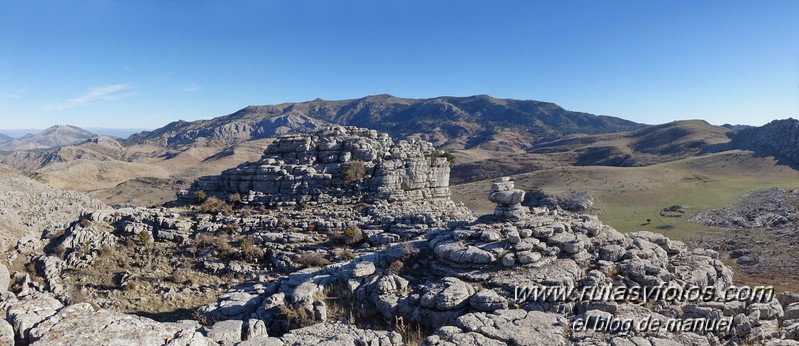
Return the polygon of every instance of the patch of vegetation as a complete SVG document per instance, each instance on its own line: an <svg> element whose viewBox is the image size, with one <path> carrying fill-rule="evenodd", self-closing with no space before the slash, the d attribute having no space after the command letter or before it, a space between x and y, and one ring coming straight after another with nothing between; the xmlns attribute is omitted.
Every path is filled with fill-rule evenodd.
<svg viewBox="0 0 799 346"><path fill-rule="evenodd" d="M405 266L404 262L401 260L395 260L389 265L388 272L392 274L397 275L401 274Z"/></svg>
<svg viewBox="0 0 799 346"><path fill-rule="evenodd" d="M456 159L452 153L445 151L437 150L433 152L432 157L433 158L437 158L442 157L446 158L447 162L449 163L450 167L454 166L456 162Z"/></svg>
<svg viewBox="0 0 799 346"><path fill-rule="evenodd" d="M263 250L257 247L255 243L255 239L251 236L246 236L240 241L239 246L243 256L245 260L257 262L259 258L263 256Z"/></svg>
<svg viewBox="0 0 799 346"><path fill-rule="evenodd" d="M402 316L396 316L393 329L402 336L403 342L407 345L421 345L426 338L434 333L434 332L431 328L423 326L419 322L414 322L406 324Z"/></svg>
<svg viewBox="0 0 799 346"><path fill-rule="evenodd" d="M306 309L300 308L296 308L290 304L281 306L281 313L288 321L289 325L289 329L294 329L298 328L307 327L316 324L317 321L315 319L312 312L306 311Z"/></svg>
<svg viewBox="0 0 799 346"><path fill-rule="evenodd" d="M360 243L364 240L364 236L362 231L356 226L347 226L344 230L331 232L330 243L335 246L349 246Z"/></svg>
<svg viewBox="0 0 799 346"><path fill-rule="evenodd" d="M321 253L313 251L304 251L300 253L296 263L304 268L317 267L322 267L330 264L331 262Z"/></svg>
<svg viewBox="0 0 799 346"><path fill-rule="evenodd" d="M152 243L152 238L149 233L149 232L142 230L137 234L138 238L140 244L145 247L149 247Z"/></svg>
<svg viewBox="0 0 799 346"><path fill-rule="evenodd" d="M232 207L221 200L215 197L207 197L200 205L199 209L201 213L212 214L221 214L227 216L233 215Z"/></svg>
<svg viewBox="0 0 799 346"><path fill-rule="evenodd" d="M360 161L350 161L345 169L342 174L342 178L345 183L350 183L361 182L365 178L366 172L364 162Z"/></svg>
<svg viewBox="0 0 799 346"><path fill-rule="evenodd" d="M197 203L203 203L208 197L208 195L203 191L196 191L195 194L195 199Z"/></svg>
<svg viewBox="0 0 799 346"><path fill-rule="evenodd" d="M222 233L224 234L231 235L239 233L241 229L239 225L237 224L228 223L228 224L223 225L218 231L218 233Z"/></svg>
<svg viewBox="0 0 799 346"><path fill-rule="evenodd" d="M353 259L356 257L352 250L348 248L340 248L335 250L335 255L337 259L344 261L348 261Z"/></svg>
<svg viewBox="0 0 799 346"><path fill-rule="evenodd" d="M241 203L242 202L241 195L238 193L233 193L228 196L227 202L231 204Z"/></svg>

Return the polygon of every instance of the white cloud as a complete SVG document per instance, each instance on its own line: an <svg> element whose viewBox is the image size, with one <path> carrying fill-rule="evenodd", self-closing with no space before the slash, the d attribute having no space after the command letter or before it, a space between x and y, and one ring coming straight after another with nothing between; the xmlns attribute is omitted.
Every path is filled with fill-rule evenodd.
<svg viewBox="0 0 799 346"><path fill-rule="evenodd" d="M85 95L70 99L61 104L42 107L45 111L62 110L84 105L87 105L100 100L114 100L125 96L121 93L132 88L129 84L124 83L122 84L116 84L94 88L90 89Z"/></svg>

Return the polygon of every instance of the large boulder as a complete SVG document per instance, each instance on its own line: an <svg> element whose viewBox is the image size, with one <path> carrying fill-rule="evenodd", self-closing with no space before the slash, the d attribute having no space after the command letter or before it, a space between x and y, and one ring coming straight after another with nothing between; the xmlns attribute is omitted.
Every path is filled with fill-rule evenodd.
<svg viewBox="0 0 799 346"><path fill-rule="evenodd" d="M163 345L175 338L178 333L187 329L177 324L160 323L150 319L133 315L129 315L102 309L96 311L89 303L81 303L64 308L54 315L38 323L30 332L30 341L35 345L52 345L56 344L81 345Z"/></svg>

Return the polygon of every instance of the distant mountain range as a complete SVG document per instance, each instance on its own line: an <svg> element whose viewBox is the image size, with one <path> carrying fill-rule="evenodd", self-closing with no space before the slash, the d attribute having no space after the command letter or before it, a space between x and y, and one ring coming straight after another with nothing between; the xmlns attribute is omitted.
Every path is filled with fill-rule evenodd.
<svg viewBox="0 0 799 346"><path fill-rule="evenodd" d="M94 134L107 136L124 139L133 134L149 130L151 129L137 128L117 128L95 127L85 127L83 129ZM44 131L44 129L0 129L0 142L22 137L27 135L34 134Z"/></svg>
<svg viewBox="0 0 799 346"><path fill-rule="evenodd" d="M12 139L4 141L0 144L0 150L13 151L41 149L54 148L81 142L91 138L94 134L78 127L67 125L57 125L34 134L29 134L17 139Z"/></svg>
<svg viewBox="0 0 799 346"><path fill-rule="evenodd" d="M319 99L307 102L262 106L251 106L229 115L207 120L173 122L162 128L128 137L127 144L146 144L170 147L231 145L251 140L272 137L282 134L307 132L321 126L332 124L359 126L387 132L395 138L417 137L433 142L437 147L447 149L465 149L478 147L491 150L528 150L537 141L556 138L565 134L577 133L592 134L625 131L641 128L645 125L614 117L569 111L551 103L526 100L499 99L484 95L465 97L441 97L426 99L399 98L389 95L377 95L351 100L328 101Z"/></svg>
<svg viewBox="0 0 799 346"><path fill-rule="evenodd" d="M569 111L551 103L525 100L498 99L483 95L467 97L441 97L426 99L405 99L383 94L351 100L329 101L321 100L265 106L249 106L232 114L207 120L173 122L159 129L137 133L123 140L100 135L72 126L55 126L35 134L15 139L0 136L0 162L64 188L104 189L129 180L152 178L188 181L258 158L272 138L289 133L303 133L332 124L365 127L389 133L395 139L419 138L433 142L436 147L453 153L457 161L450 178L453 183L463 183L564 166L645 166L685 159L708 153L739 149L752 151L759 155L783 158L799 165L799 121L792 119L778 120L761 127L737 125L715 126L701 120L688 120L656 125L645 125L614 117Z"/></svg>

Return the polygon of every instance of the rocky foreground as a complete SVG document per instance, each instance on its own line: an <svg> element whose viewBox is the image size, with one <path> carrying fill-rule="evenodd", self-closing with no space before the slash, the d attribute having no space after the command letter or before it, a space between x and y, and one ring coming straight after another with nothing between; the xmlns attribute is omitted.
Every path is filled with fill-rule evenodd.
<svg viewBox="0 0 799 346"><path fill-rule="evenodd" d="M6 292L0 294L0 343L27 345L78 344L197 345L570 345L697 345L744 344L799 345L799 294L779 293L772 299L736 299L728 301L680 301L662 297L646 299L593 299L519 298L520 288L573 287L578 290L600 287L652 288L673 285L707 287L720 292L732 287L732 272L713 250L690 249L684 244L650 232L623 234L600 222L594 215L568 212L557 206L530 209L521 205L525 194L506 179L495 182L489 199L498 205L493 215L477 216L448 199L449 164L427 142L393 142L388 136L359 129L337 127L308 135L281 138L266 149L263 160L202 180L181 196L182 206L155 209L98 207L57 228L48 228L39 241L20 244L10 253L10 273L0 272ZM658 330L637 326L639 321L699 321L728 321L729 328ZM634 328L580 328L579 320L634 321Z"/></svg>

